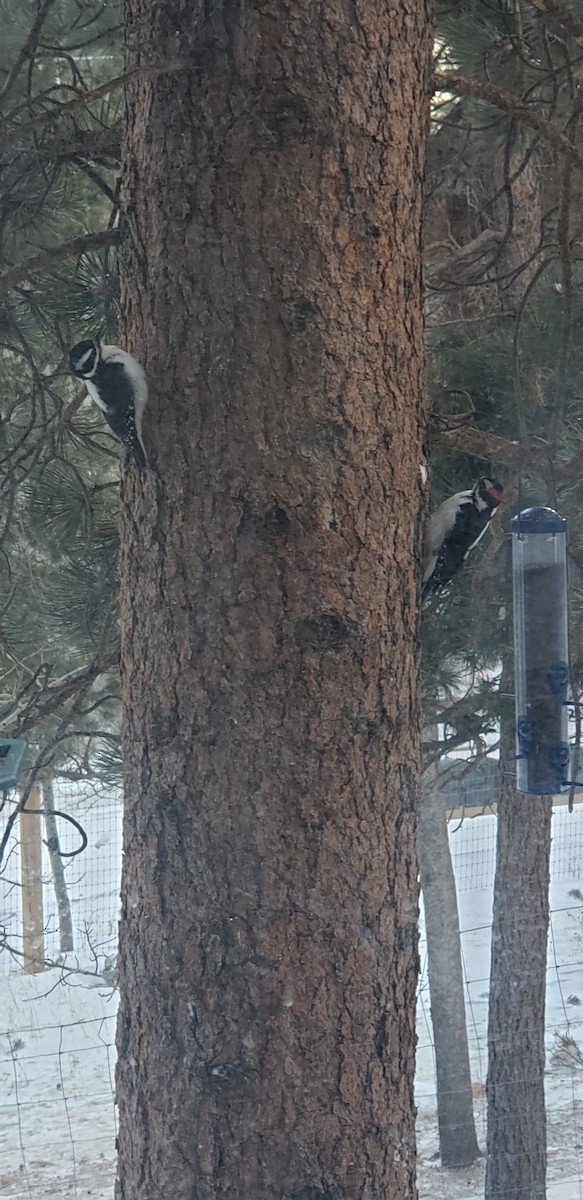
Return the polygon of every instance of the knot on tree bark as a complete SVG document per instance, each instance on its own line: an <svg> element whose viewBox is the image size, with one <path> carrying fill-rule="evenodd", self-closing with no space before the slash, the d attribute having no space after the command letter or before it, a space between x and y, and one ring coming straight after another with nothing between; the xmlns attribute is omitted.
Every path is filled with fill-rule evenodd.
<svg viewBox="0 0 583 1200"><path fill-rule="evenodd" d="M322 613L312 617L299 620L295 627L295 636L296 644L302 649L309 652L339 651L346 647L357 648L362 644L362 636L356 624L347 620L336 613Z"/></svg>

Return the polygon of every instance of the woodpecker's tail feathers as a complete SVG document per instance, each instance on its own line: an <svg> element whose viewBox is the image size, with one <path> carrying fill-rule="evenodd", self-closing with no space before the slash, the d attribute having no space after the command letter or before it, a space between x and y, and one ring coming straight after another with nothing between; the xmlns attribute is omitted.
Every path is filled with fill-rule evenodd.
<svg viewBox="0 0 583 1200"><path fill-rule="evenodd" d="M143 445L140 440L133 443L133 444L129 452L130 457L138 467L140 474L144 475L148 472L149 466Z"/></svg>

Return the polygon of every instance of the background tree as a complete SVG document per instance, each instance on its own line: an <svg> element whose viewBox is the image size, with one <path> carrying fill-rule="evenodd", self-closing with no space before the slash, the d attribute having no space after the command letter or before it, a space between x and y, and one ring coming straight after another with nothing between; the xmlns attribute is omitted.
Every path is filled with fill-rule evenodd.
<svg viewBox="0 0 583 1200"><path fill-rule="evenodd" d="M124 480L121 573L126 795L122 897L118 1093L120 1117L118 1199L159 1194L236 1197L415 1196L413 1075L417 908L414 826L418 761L417 598L425 414L420 287L421 186L427 121L431 32L423 6L366 4L358 13L326 5L320 20L285 3L273 7L218 5L208 17L199 6L131 0L125 13L130 66L186 51L191 68L167 81L128 86L123 203L134 223L121 257L125 340L147 363L153 394L144 432L154 468L144 482L131 470Z"/></svg>
<svg viewBox="0 0 583 1200"><path fill-rule="evenodd" d="M437 498L486 470L502 476L512 512L531 503L549 503L567 516L579 511L581 359L573 335L580 305L580 271L577 248L581 232L578 64L582 27L575 12L544 3L507 6L460 5L441 20L439 129L433 141L426 247L429 280L430 360L434 400L434 458ZM532 946L546 943L549 816L520 827L520 848L515 813L527 803L508 796L507 784L499 804L499 845L493 942L489 1078L487 1196L544 1195L544 951L533 959ZM511 654L509 571L502 524L481 560L476 560L445 603L428 613L425 629L429 713L462 677L466 685L478 672L504 666ZM478 740L493 712L482 683L476 693L471 732ZM575 629L580 625L580 587L576 581L570 610ZM577 523L570 522L571 555L580 572ZM581 665L576 651L572 663L573 688L579 690ZM529 853L523 853L525 831L530 834ZM453 745L464 737L452 726ZM521 920L517 920L516 897L520 894ZM530 969L524 971L526 947Z"/></svg>
<svg viewBox="0 0 583 1200"><path fill-rule="evenodd" d="M32 746L34 771L61 764L83 776L96 772L101 751L110 761L118 722L116 590L117 451L97 412L83 404L83 393L61 378L71 340L90 331L113 332L117 316L117 284L112 248L117 239L116 165L119 155L118 92L107 82L119 67L117 41L119 15L116 6L45 2L2 7L3 42L0 63L0 118L2 122L0 225L0 720L3 733L26 737Z"/></svg>
<svg viewBox="0 0 583 1200"><path fill-rule="evenodd" d="M65 376L68 348L78 337L101 332L105 337L115 335L118 309L117 273L114 252L117 239L120 91L119 14L117 5L48 1L0 6L3 35L0 51L0 507L0 732L25 738L31 749L19 799L5 806L0 851L3 866L20 835L19 808L39 806L37 783L43 782L45 829L58 901L62 952L72 951L74 935L60 850L61 819L49 810L63 808L62 798L51 801L52 779L57 774L105 785L120 781L117 587L118 449L96 410L85 403L84 392Z"/></svg>
<svg viewBox="0 0 583 1200"><path fill-rule="evenodd" d="M435 755L423 772L417 839L427 947L427 966L434 1037L438 1124L441 1162L444 1167L460 1167L473 1163L480 1154L474 1122L472 1084L467 1033L459 921L454 871L449 846L445 806L437 759ZM437 734L437 728L425 732Z"/></svg>

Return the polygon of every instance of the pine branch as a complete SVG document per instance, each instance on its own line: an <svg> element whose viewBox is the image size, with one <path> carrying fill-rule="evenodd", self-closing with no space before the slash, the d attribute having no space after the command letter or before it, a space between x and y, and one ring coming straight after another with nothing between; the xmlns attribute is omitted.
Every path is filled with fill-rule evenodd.
<svg viewBox="0 0 583 1200"><path fill-rule="evenodd" d="M577 452L571 460L556 462L553 449L550 445L537 452L530 452L519 442L509 440L484 430L471 426L441 431L435 435L435 442L468 455L488 462L497 463L511 471L520 471L537 475L548 481L550 463L552 467L553 476L557 484L567 484L581 477L583 470L583 448ZM510 492L506 498L510 499Z"/></svg>
<svg viewBox="0 0 583 1200"><path fill-rule="evenodd" d="M580 478L583 473L583 448L567 463L561 464L556 472L556 478L558 483L569 483Z"/></svg>
<svg viewBox="0 0 583 1200"><path fill-rule="evenodd" d="M55 102L55 107L46 109L18 127L19 136L40 125L48 124L79 107L103 98L135 79L145 79L182 70L192 65L188 59L179 59L162 65L139 68L125 73L93 89L81 93L71 100L59 104ZM3 124L15 120L23 110L21 105L14 112L8 115ZM48 98L49 92L34 97L35 103L44 98Z"/></svg>
<svg viewBox="0 0 583 1200"><path fill-rule="evenodd" d="M30 31L23 45L14 62L0 91L0 101L8 94L15 82L25 61L34 55L41 30L50 9L56 0L43 0L39 7L38 12Z"/></svg>
<svg viewBox="0 0 583 1200"><path fill-rule="evenodd" d="M492 565L492 561L504 545L508 536L500 520L490 522L490 534L489 541L478 563L473 569L471 580L471 589L473 602L479 606L483 593L484 584L490 573ZM505 505L510 509L519 492L519 487L518 483L505 486L504 495Z"/></svg>
<svg viewBox="0 0 583 1200"><path fill-rule="evenodd" d="M499 687L493 687L484 693L477 693L472 690L448 704L432 718L432 724L447 724L456 729L456 720L475 716L478 711L482 713L482 725L488 720L498 719L500 706L496 703L499 698ZM492 710L489 714L487 710L487 700L493 700ZM423 747L433 744L430 738L429 742L422 741Z"/></svg>
<svg viewBox="0 0 583 1200"><path fill-rule="evenodd" d="M512 470L522 470L531 457L521 444L472 426L461 427L437 433L435 440L461 452L486 461L496 462Z"/></svg>
<svg viewBox="0 0 583 1200"><path fill-rule="evenodd" d="M567 154L578 167L583 171L583 156L573 142L550 121L535 109L526 107L518 96L503 91L487 83L466 77L453 74L443 74L438 72L434 74L434 82L436 90L447 91L460 96L470 96L484 100L496 107L511 114L540 133L551 146L562 154Z"/></svg>
<svg viewBox="0 0 583 1200"><path fill-rule="evenodd" d="M0 294L20 283L48 270L56 263L71 257L78 257L87 251L113 245L119 240L119 230L113 229L94 233L75 238L66 243L47 249L23 262L15 265L0 275Z"/></svg>
<svg viewBox="0 0 583 1200"><path fill-rule="evenodd" d="M114 34L119 38L123 37L123 31L120 24L116 24L99 30L86 39L72 43L55 45L44 41L40 42L41 49L51 55L62 53L73 54L80 51L87 51L89 47L93 46L98 42L103 42L104 39L111 39ZM93 18L88 24L93 25Z"/></svg>
<svg viewBox="0 0 583 1200"><path fill-rule="evenodd" d="M55 733L40 751L29 772L28 779L21 793L19 801L8 818L0 844L0 865L1 867L14 824L19 814L25 809L35 781L50 763L52 754L59 744L68 738L68 729L82 702L83 697L90 688L95 678L101 673L108 658L113 657L113 661L107 665L114 665L118 658L117 654L113 656L107 655L77 672L72 672L67 678L70 687L73 677L76 677L76 686L71 707L63 716ZM53 694L57 694L58 687Z"/></svg>
<svg viewBox="0 0 583 1200"><path fill-rule="evenodd" d="M51 715L66 701L85 692L99 676L117 664L119 655L117 650L99 656L90 663L59 678L53 683L48 682L51 668L43 663L44 686L40 692L36 691L25 700L26 693L30 691L30 680L26 686L4 709L1 714L3 723L9 722L10 736L20 737ZM37 682L41 673L40 669L34 674Z"/></svg>
<svg viewBox="0 0 583 1200"><path fill-rule="evenodd" d="M458 749L472 740L475 740L476 735L469 737L467 732L465 732L443 740L423 743L423 772L454 750Z"/></svg>
<svg viewBox="0 0 583 1200"><path fill-rule="evenodd" d="M457 277L457 272L463 273L459 269L475 268L478 261L505 241L505 234L499 230L491 228L483 231L467 243L449 252L448 257L427 268L434 280L452 276ZM429 251L433 247L428 247Z"/></svg>
<svg viewBox="0 0 583 1200"><path fill-rule="evenodd" d="M583 47L583 23L572 10L562 3L562 0L529 0L529 2L539 13L550 16L556 17L563 27L574 39L579 46Z"/></svg>
<svg viewBox="0 0 583 1200"><path fill-rule="evenodd" d="M81 156L75 156L72 160L79 170L83 172L90 180L96 188L104 194L112 205L115 213L119 208L119 200L107 183L93 166L85 162Z"/></svg>
<svg viewBox="0 0 583 1200"><path fill-rule="evenodd" d="M67 162L79 155L96 162L106 159L115 161L119 159L121 147L121 121L116 121L111 125L96 129L84 129L80 127L44 139L42 144L25 150L20 144L16 144L12 153L6 148L2 155L3 171L16 164L19 173L24 172L34 163L52 161L59 163Z"/></svg>

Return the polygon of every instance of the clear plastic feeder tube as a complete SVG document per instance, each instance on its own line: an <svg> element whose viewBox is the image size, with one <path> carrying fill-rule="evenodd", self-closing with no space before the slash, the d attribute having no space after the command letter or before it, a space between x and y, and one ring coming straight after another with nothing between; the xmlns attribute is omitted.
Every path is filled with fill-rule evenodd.
<svg viewBox="0 0 583 1200"><path fill-rule="evenodd" d="M568 711L565 702L569 687L566 546L566 521L551 509L538 507L524 510L512 520L512 555L513 577L516 719L517 787L522 792L539 795L555 794L564 790L570 777L570 755L568 739Z"/></svg>

